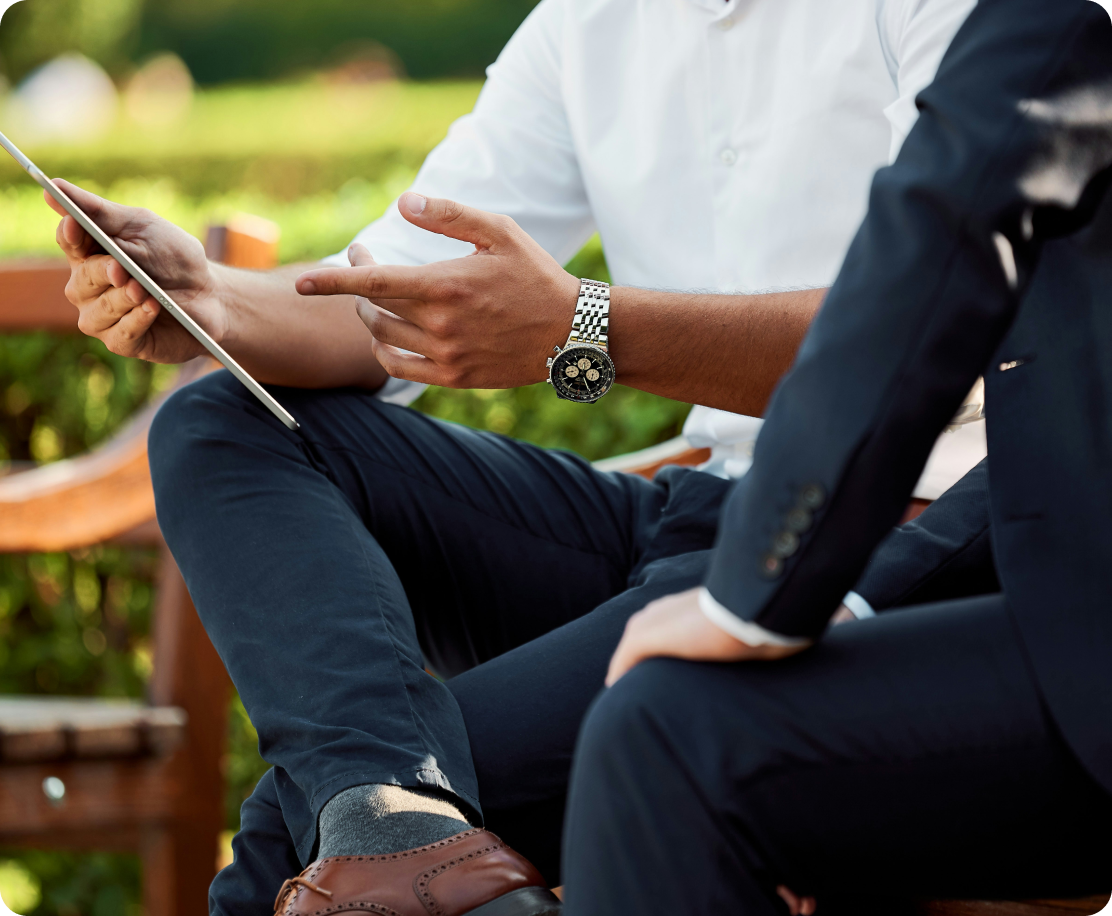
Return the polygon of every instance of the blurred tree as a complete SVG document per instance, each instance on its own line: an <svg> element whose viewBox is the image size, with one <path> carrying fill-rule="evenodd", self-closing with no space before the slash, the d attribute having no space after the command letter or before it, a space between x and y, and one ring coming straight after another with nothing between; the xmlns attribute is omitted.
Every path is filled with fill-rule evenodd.
<svg viewBox="0 0 1112 916"><path fill-rule="evenodd" d="M481 74L538 0L423 0L419 3L390 0L317 0L312 4L290 0L163 0L147 4L143 17L141 51L172 50L184 59L199 83L279 77L294 71L341 66L379 44L396 55L408 77L423 78Z"/></svg>
<svg viewBox="0 0 1112 916"><path fill-rule="evenodd" d="M0 56L7 76L13 83L38 66L65 52L79 52L95 60L111 72L126 66L137 41L143 0L25 0L12 6L3 17L0 33Z"/></svg>

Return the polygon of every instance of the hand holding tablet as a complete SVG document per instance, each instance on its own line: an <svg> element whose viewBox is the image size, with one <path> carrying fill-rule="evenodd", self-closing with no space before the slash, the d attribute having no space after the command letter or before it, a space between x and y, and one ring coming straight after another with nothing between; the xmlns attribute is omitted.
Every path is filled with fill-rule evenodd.
<svg viewBox="0 0 1112 916"><path fill-rule="evenodd" d="M75 188L51 181L4 136L0 133L0 143L45 190L57 212L70 215L83 232L79 235L67 221L60 230L59 243L72 260L87 260L86 281L110 289L97 299L96 308L82 309L82 330L100 337L104 331L117 337L113 350L132 349L131 355L160 362L181 362L206 350L227 368L289 429L299 429L297 421L253 378L134 259L141 259L181 301L202 304L207 265L200 243L166 223L166 233L176 233L152 245L151 240L160 234L152 214L108 203ZM166 310L180 324L183 334L173 325L153 323L159 308ZM93 255L98 245L112 260ZM90 215L73 199L80 195ZM220 314L206 315L214 324L220 321Z"/></svg>

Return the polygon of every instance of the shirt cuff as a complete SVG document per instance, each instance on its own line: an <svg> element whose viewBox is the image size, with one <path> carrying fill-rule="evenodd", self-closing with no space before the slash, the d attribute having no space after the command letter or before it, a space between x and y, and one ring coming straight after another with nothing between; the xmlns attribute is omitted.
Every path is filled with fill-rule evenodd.
<svg viewBox="0 0 1112 916"><path fill-rule="evenodd" d="M730 635L749 646L754 647L768 645L787 647L802 647L812 644L812 639L797 637L788 637L769 631L754 623L742 620L718 602L705 587L699 589L698 600L700 609L708 620Z"/></svg>
<svg viewBox="0 0 1112 916"><path fill-rule="evenodd" d="M851 590L843 599L843 604L857 619L861 620L877 616L876 612L865 598Z"/></svg>

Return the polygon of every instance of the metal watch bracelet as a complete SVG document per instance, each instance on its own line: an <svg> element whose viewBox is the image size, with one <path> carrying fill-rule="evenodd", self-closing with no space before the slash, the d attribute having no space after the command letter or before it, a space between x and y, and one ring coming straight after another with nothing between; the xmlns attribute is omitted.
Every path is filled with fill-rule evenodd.
<svg viewBox="0 0 1112 916"><path fill-rule="evenodd" d="M607 349L608 345L608 331L610 292L609 283L583 278L580 282L580 290L571 332L566 345L581 343L591 344Z"/></svg>

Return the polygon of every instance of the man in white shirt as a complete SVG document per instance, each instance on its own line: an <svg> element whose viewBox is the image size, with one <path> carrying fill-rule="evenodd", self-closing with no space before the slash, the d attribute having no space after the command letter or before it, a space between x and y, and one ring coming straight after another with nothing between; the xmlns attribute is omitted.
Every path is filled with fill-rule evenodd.
<svg viewBox="0 0 1112 916"><path fill-rule="evenodd" d="M836 6L814 0L543 0L498 58L476 107L429 157L409 193L352 246L294 284L303 267L256 274L209 265L195 242L156 216L73 193L253 375L272 385L303 426L299 435L277 427L223 373L192 386L168 404L152 429L151 458L161 523L207 627L244 699L272 770L246 818L280 810L291 845L278 852L250 831L237 848L237 866L213 886L216 912L258 905L259 891L318 856L394 854L427 843L488 841L466 827L482 818L525 849L551 882L558 866L559 816L575 732L628 616L651 599L701 582L728 474L744 473L765 401L792 357L863 215L871 173L896 151L916 118L914 96L929 80L973 0L858 0ZM694 443L714 446L713 473L673 470L651 482L598 472L573 457L442 424L403 409L426 382L464 387L505 387L543 380L545 357L570 336L580 283L559 268L597 228L617 285L610 294L608 354L622 383L697 404L685 431ZM69 294L81 311L81 327L119 353L169 363L197 356L197 345L67 219L58 237L74 268ZM521 913L547 912L528 882L505 893L529 893ZM458 676L447 687L423 674L422 652L440 673ZM707 293L650 292L639 288L714 290Z"/></svg>

